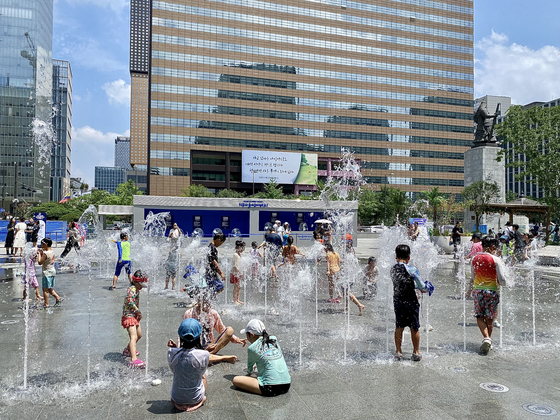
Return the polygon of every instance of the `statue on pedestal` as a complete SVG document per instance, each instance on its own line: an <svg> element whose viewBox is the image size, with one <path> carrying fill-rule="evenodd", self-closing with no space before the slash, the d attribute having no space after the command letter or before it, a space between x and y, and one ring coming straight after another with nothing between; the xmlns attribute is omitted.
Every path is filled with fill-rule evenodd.
<svg viewBox="0 0 560 420"><path fill-rule="evenodd" d="M474 114L473 119L477 125L476 128L474 143L498 143L493 130L496 123L497 116L499 115L500 104L498 103L495 114L489 114L486 101L484 99Z"/></svg>

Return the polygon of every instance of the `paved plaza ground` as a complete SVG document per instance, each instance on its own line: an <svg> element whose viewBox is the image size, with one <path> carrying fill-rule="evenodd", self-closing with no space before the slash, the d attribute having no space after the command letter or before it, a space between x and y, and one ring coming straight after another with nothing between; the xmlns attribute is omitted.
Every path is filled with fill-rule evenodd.
<svg viewBox="0 0 560 420"><path fill-rule="evenodd" d="M31 309L29 314L28 391L22 393L25 335L21 278L15 275L23 269L18 261L0 259L0 355L0 419L177 419L429 419L538 419L523 406L545 413L547 407L560 411L560 375L558 367L560 328L560 270L554 267L538 266L535 274L534 301L531 272L521 266L516 269L519 279L515 287L502 293L502 330L494 330L494 348L487 357L477 354L482 339L472 315L472 302L460 299L461 285L456 279L458 263L443 255L443 262L433 279L437 292L422 302L422 326L428 320L434 331L421 331L422 362L410 362L410 334L405 334L403 362L394 362L392 357L394 314L387 304L386 282L381 284L376 299L363 301L366 307L364 317L358 317L356 307L352 305L349 319L343 312L343 305L326 304L327 290L324 265L319 266L317 314L314 286L292 301L284 300L283 286L270 283L267 292L267 309L274 308L280 315L265 315L264 295L254 283L245 291L246 307L231 306L231 287L219 297L215 308L222 313L223 322L239 332L252 317L262 318L269 331L277 335L292 374L292 388L288 394L274 398L264 398L234 389L231 384L232 376L246 373L246 349L230 343L221 353L237 355L238 364L221 364L208 368L208 402L194 413L181 413L174 409L169 398L172 376L166 362L166 341L174 337L189 299L185 295L163 290L163 278L152 279L150 296L142 291L140 307L145 317L141 322L145 337L138 344L142 359L148 362L148 371L129 371L121 354L127 342L127 335L120 325L120 316L126 285L123 276L114 291L109 291L113 262L89 273L62 271L57 275L56 291L66 298L61 307L48 310ZM375 252L375 240L362 241L357 253L363 257ZM490 392L480 386L486 383L503 385L488 388L508 392ZM161 379L161 386L151 386L152 379Z"/></svg>

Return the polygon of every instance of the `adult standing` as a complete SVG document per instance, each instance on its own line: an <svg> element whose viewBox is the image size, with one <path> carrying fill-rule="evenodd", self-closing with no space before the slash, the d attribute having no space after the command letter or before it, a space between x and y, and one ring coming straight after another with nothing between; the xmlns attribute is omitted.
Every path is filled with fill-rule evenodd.
<svg viewBox="0 0 560 420"><path fill-rule="evenodd" d="M276 234L277 234L281 237L282 237L284 230L283 226L282 225L280 220L276 220L275 224Z"/></svg>
<svg viewBox="0 0 560 420"><path fill-rule="evenodd" d="M267 260L270 261L271 267L271 273L272 277L277 277L276 272L276 262L282 248L282 240L279 234L275 233L273 226L269 230L269 234L267 235L265 240L267 244L266 250L267 254Z"/></svg>
<svg viewBox="0 0 560 420"><path fill-rule="evenodd" d="M288 222L285 222L283 226L283 231L282 238L283 246L287 246L288 239L291 235L291 230L290 226Z"/></svg>
<svg viewBox="0 0 560 420"><path fill-rule="evenodd" d="M33 227L32 225L31 242L33 243L33 247L35 248L37 244L40 227L39 220L34 220Z"/></svg>
<svg viewBox="0 0 560 420"><path fill-rule="evenodd" d="M27 227L25 233L26 231L26 243L28 242L32 242L33 228L34 224L34 220L35 219L31 218L26 222Z"/></svg>
<svg viewBox="0 0 560 420"><path fill-rule="evenodd" d="M509 243L514 237L514 232L512 223L509 221L507 222L506 222L504 231L503 236L505 236L507 237L507 241L506 241L509 247Z"/></svg>
<svg viewBox="0 0 560 420"><path fill-rule="evenodd" d="M516 264L518 262L522 262L526 259L525 256L526 247L527 245L523 237L519 231L519 225L513 224L512 226L513 230L514 252L513 258L512 260L512 264Z"/></svg>
<svg viewBox="0 0 560 420"><path fill-rule="evenodd" d="M6 254L7 255L14 255L14 240L15 232L16 220L15 218L11 218L7 226L7 233L5 242Z"/></svg>
<svg viewBox="0 0 560 420"><path fill-rule="evenodd" d="M460 221L456 223L456 224L452 231L451 236L451 241L453 245L454 249L455 257L457 257L458 249L461 243L461 236L463 233L463 229Z"/></svg>
<svg viewBox="0 0 560 420"><path fill-rule="evenodd" d="M60 256L61 259L65 258L72 249L75 248L77 253L80 249L79 242L79 235L78 224L75 222L70 222L70 225L68 229L68 239L64 250Z"/></svg>
<svg viewBox="0 0 560 420"><path fill-rule="evenodd" d="M181 230L178 226L177 223L174 223L172 229L170 230L169 237L170 240L173 241L177 242L181 236L182 235L182 231Z"/></svg>
<svg viewBox="0 0 560 420"><path fill-rule="evenodd" d="M14 255L17 256L18 248L20 251L20 257L22 257L23 252L26 242L26 232L27 226L25 222L25 218L21 217L19 221L15 226L15 230L14 245L15 250Z"/></svg>

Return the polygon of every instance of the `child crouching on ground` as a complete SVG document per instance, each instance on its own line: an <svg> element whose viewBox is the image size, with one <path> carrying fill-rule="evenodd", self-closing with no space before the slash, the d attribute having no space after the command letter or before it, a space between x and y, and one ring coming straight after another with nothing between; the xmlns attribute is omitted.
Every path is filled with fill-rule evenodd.
<svg viewBox="0 0 560 420"><path fill-rule="evenodd" d="M396 259L397 263L391 269L391 277L393 284L394 293L393 297L396 320L396 326L394 335L396 350L395 359L402 360L402 340L404 328L409 327L411 331L411 336L413 347L412 361L420 361L422 357L419 352L420 341L419 304L415 289L419 289L423 293L428 292L428 288L420 276L416 268L409 265L411 251L408 245L401 244L396 247Z"/></svg>
<svg viewBox="0 0 560 420"><path fill-rule="evenodd" d="M258 378L247 376L235 376L233 379L233 385L246 391L256 394L269 397L285 394L290 390L291 380L284 358L282 351L277 341L276 337L267 335L264 324L259 320L253 319L247 325L245 329L241 330L241 334L246 334L247 339L251 344L248 349L248 355L247 368L250 376L256 363L258 371Z"/></svg>
<svg viewBox="0 0 560 420"><path fill-rule="evenodd" d="M129 368L136 368L145 369L146 363L138 358L139 353L136 349L137 342L141 339L142 335L141 328L139 323L142 318L142 315L139 309L139 294L145 283L147 286L148 278L144 276L141 270L137 270L132 277L123 305L123 310L121 322L122 327L126 329L130 338L129 343L122 353L124 357L131 357Z"/></svg>
<svg viewBox="0 0 560 420"><path fill-rule="evenodd" d="M191 317L183 320L178 330L180 342L177 344L172 340L168 340L168 351L167 358L169 366L174 375L171 391L171 401L178 410L190 412L195 410L204 404L206 400L207 381L205 375L209 362L209 352L202 349L201 338L202 328L199 322Z"/></svg>

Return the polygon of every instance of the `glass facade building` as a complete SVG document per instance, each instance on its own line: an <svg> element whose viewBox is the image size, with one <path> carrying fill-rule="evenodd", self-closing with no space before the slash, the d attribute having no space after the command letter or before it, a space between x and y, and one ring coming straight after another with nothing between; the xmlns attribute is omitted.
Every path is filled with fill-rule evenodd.
<svg viewBox="0 0 560 420"><path fill-rule="evenodd" d="M373 184L390 184L414 194L437 185L445 193L461 193L463 186L463 154L473 141L473 0L383 0L378 2L337 0L304 1L213 0L188 2L184 0L131 0L131 164L148 165L148 192L153 195L177 195L192 182L216 188L251 189L240 181L236 170L238 155L243 149L317 152L321 161L339 158L342 148L350 149L361 162L364 179Z"/></svg>
<svg viewBox="0 0 560 420"><path fill-rule="evenodd" d="M58 202L66 195L70 192L71 148L72 114L72 73L70 63L67 61L53 59L53 82L52 105L54 111L52 121L55 138L51 154L51 183L50 200Z"/></svg>
<svg viewBox="0 0 560 420"><path fill-rule="evenodd" d="M115 193L118 185L126 182L126 169L118 167L103 167L95 166L95 179L94 181L96 189L103 190L107 191L111 193Z"/></svg>
<svg viewBox="0 0 560 420"><path fill-rule="evenodd" d="M114 166L123 168L128 170L132 169L130 163L130 137L118 136L115 140L114 161Z"/></svg>
<svg viewBox="0 0 560 420"><path fill-rule="evenodd" d="M0 183L2 187L2 206L7 210L14 197L29 202L49 201L50 197L51 156L52 132L35 141L32 126L49 131L52 114L52 69L53 0L0 0Z"/></svg>

